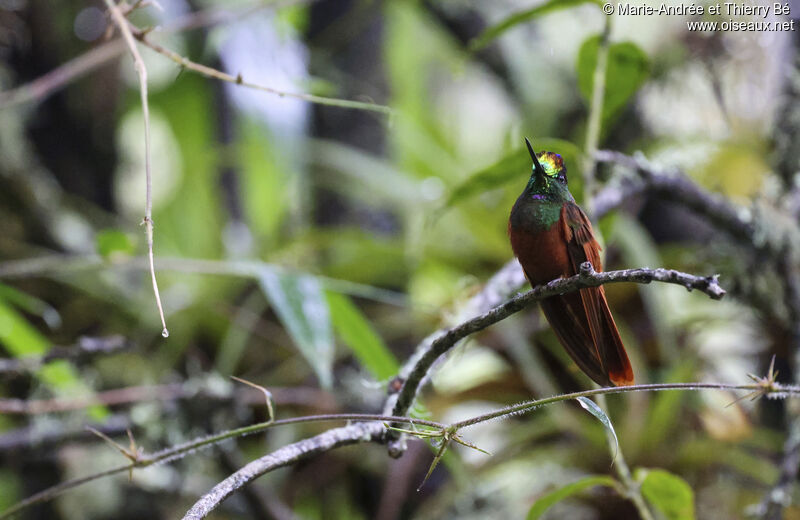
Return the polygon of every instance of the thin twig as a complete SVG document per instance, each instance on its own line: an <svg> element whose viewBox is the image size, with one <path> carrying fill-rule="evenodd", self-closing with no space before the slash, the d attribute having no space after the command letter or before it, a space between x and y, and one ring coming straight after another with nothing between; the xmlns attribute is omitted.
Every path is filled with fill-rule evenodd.
<svg viewBox="0 0 800 520"><path fill-rule="evenodd" d="M332 98L308 94L282 91L271 87L254 83L244 80L241 74L235 76L202 64L197 63L157 43L151 41L145 31L133 29L135 37L144 45L156 52L168 58L182 67L210 78L216 79L249 88L269 93L282 97L292 98L323 105L370 111L390 115L394 112L390 107L374 103Z"/></svg>
<svg viewBox="0 0 800 520"><path fill-rule="evenodd" d="M120 40L105 43L86 52L48 72L30 82L0 93L0 110L35 101L42 101L61 88L93 71L117 58L123 54L126 48L124 42Z"/></svg>
<svg viewBox="0 0 800 520"><path fill-rule="evenodd" d="M54 93L89 73L121 56L127 48L124 40L114 40L100 45L64 63L56 68L29 82L4 92L0 92L0 110L33 101L42 102ZM211 8L189 14L156 30L159 34L170 34L195 29L212 26L252 14L258 10L268 7L279 8L299 3L304 0L286 0L278 2L256 2L252 5L233 10L222 10L218 8Z"/></svg>
<svg viewBox="0 0 800 520"><path fill-rule="evenodd" d="M101 66L120 56L128 43L123 32L124 42L116 41L107 43L69 61L50 72L31 82L0 94L0 109L7 108L32 101L41 101L54 92ZM201 64L196 63L154 42L148 38L149 33L128 24L130 32L146 46L170 59L185 68L199 73L205 76L266 92L282 97L296 98L312 103L351 109L366 110L391 115L394 111L387 106L369 102L364 102L282 91L271 87L244 81L240 75L234 76ZM218 10L206 10L187 17L159 31L160 34L177 32L216 24L225 19ZM232 17L249 14L258 9L269 7L278 8L303 2L304 0L288 0L281 2L262 2L244 9Z"/></svg>
<svg viewBox="0 0 800 520"><path fill-rule="evenodd" d="M231 439L261 432L275 427L292 424L334 421L372 421L370 425L359 424L326 432L316 437L288 446L249 465L246 475L237 475L234 479L242 485L265 472L284 466L300 459L286 460L282 457L299 454L301 458L346 444L378 440L378 435L385 439L387 423L402 423L433 428L438 431L452 431L505 416L528 412L542 406L567 400L604 394L665 390L701 390L705 389L750 391L760 395L800 395L800 387L779 385L770 380L746 385L735 385L712 383L691 383L655 384L602 388L567 394L521 403L449 425L433 421L412 418L369 414L331 414L299 417L255 424L196 439L152 454L143 454L131 463L59 484L34 495L0 513L0 519L7 518L32 505L48 501L71 489L106 476L127 472L133 469L172 461L197 450ZM336 442L327 446L318 445L319 438L333 431L347 431L348 435L334 434ZM232 474L221 489L226 489L232 482ZM220 501L231 493L216 496ZM206 501L204 505L209 506L210 502ZM307 440L311 445L304 445Z"/></svg>
<svg viewBox="0 0 800 520"><path fill-rule="evenodd" d="M385 440L382 425L360 423L351 426L330 430L319 435L279 449L248 464L219 483L194 504L184 517L184 520L196 520L204 518L216 508L223 500L254 479L266 473L316 454L323 453L344 445ZM532 411L544 405L585 397L616 393L663 390L702 390L706 389L755 391L761 394L800 395L800 387L777 385L771 382L767 385L763 383L740 385L705 383L654 384L602 388L562 395L526 402L448 425L440 425L435 427L441 436L454 435L459 429L502 417Z"/></svg>
<svg viewBox="0 0 800 520"><path fill-rule="evenodd" d="M747 391L754 392L760 395L775 396L796 395L800 394L800 386L788 385L782 385L772 382L761 381L753 384L734 384L694 382L686 383L662 383L598 388L532 400L509 406L484 414L450 424L446 427L453 429L460 429L495 419L527 412L545 405L576 399L580 397L590 397L602 395L648 391L693 391L710 390L733 391Z"/></svg>
<svg viewBox="0 0 800 520"><path fill-rule="evenodd" d="M145 155L146 191L145 213L143 221L146 230L148 254L151 279L158 310L162 325L162 336L165 338L169 336L169 332L167 328L155 272L153 249L152 191L152 177L150 127L147 76L147 70L139 52L133 35L126 19L113 0L104 0L105 3L131 54L139 80L141 104L143 112L144 124Z"/></svg>
<svg viewBox="0 0 800 520"><path fill-rule="evenodd" d="M653 514L645 501L640 489L640 485L633 479L628 465L624 457L622 450L618 450L614 465L615 471L624 489L624 496L629 499L636 509L639 514L641 520L654 520ZM614 446L612 437L610 433L606 432L607 438L610 445Z"/></svg>
<svg viewBox="0 0 800 520"><path fill-rule="evenodd" d="M384 423L403 423L424 426L439 429L445 428L444 424L426 420L369 414L323 414L264 422L230 430L209 436L203 437L151 454L141 454L135 461L103 471L61 483L35 494L0 513L0 520L8 518L33 505L49 501L69 490L89 482L102 478L157 464L170 462L203 448L231 439L262 432L275 427L293 424L338 421L372 421L369 427L369 431L381 433L385 430ZM356 441L364 441L363 437L357 437ZM362 422L347 428L358 427Z"/></svg>

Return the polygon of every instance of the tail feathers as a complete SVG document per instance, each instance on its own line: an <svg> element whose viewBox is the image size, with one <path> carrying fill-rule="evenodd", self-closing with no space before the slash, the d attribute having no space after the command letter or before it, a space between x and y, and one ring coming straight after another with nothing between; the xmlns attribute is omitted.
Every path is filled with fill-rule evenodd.
<svg viewBox="0 0 800 520"><path fill-rule="evenodd" d="M592 380L603 386L622 386L634 384L633 371L601 288L592 288L573 293L547 298L540 303L547 319L562 344L572 359Z"/></svg>

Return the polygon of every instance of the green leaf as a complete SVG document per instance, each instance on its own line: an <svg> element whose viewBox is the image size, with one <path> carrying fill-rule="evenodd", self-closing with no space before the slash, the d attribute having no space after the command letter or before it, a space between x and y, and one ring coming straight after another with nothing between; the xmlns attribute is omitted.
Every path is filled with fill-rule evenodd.
<svg viewBox="0 0 800 520"><path fill-rule="evenodd" d="M537 520L548 509L555 504L586 489L596 486L605 486L617 489L618 485L617 481L610 476L596 475L585 477L564 486L550 493L539 498L532 506L527 515L527 520Z"/></svg>
<svg viewBox="0 0 800 520"><path fill-rule="evenodd" d="M49 350L51 345L49 341L45 338L16 311L0 299L0 342L12 356L16 357L35 356L40 356L44 354Z"/></svg>
<svg viewBox="0 0 800 520"><path fill-rule="evenodd" d="M113 229L107 229L97 233L95 240L98 253L105 259L110 259L116 257L123 257L132 255L135 251L135 247L130 237L121 231Z"/></svg>
<svg viewBox="0 0 800 520"><path fill-rule="evenodd" d="M398 372L399 366L395 358L356 305L354 305L348 296L333 292L327 291L327 298L334 330L344 344L348 346L360 363L378 380L388 379Z"/></svg>
<svg viewBox="0 0 800 520"><path fill-rule="evenodd" d="M499 188L505 183L515 179L519 181L521 191L527 181L532 169L532 162L526 147L521 143L521 147L488 167L483 169L472 175L453 189L442 209L446 209L467 199L490 190ZM573 167L573 172L577 168L580 151L573 143L564 140L551 138L539 138L532 141L537 153L543 150L548 150L561 154L568 168ZM570 187L575 194L573 179L578 179L579 175L573 175L570 179Z"/></svg>
<svg viewBox="0 0 800 520"><path fill-rule="evenodd" d="M254 292L248 296L235 313L221 342L215 362L215 368L220 374L235 374L237 367L250 343L252 330L256 327L261 316L268 306L261 294Z"/></svg>
<svg viewBox="0 0 800 520"><path fill-rule="evenodd" d="M549 0L532 8L515 13L509 16L500 22L490 27L470 42L469 47L470 51L474 52L484 47L499 36L515 26L528 21L536 17L560 10L588 3L600 6L603 4L598 0Z"/></svg>
<svg viewBox="0 0 800 520"><path fill-rule="evenodd" d="M611 44L608 49L608 57L605 82L605 91L603 103L603 121L614 118L648 77L650 68L648 56L637 46L631 42L620 42ZM601 37L597 35L586 39L578 52L577 75L579 90L587 101L591 100L593 88L594 77Z"/></svg>
<svg viewBox="0 0 800 520"><path fill-rule="evenodd" d="M41 367L38 373L40 379L53 388L69 391L81 391L83 385L75 383L78 378L73 366L65 360L54 360Z"/></svg>
<svg viewBox="0 0 800 520"><path fill-rule="evenodd" d="M669 520L695 520L693 490L681 477L660 469L648 470L638 468L636 476L641 483L641 491L644 497Z"/></svg>
<svg viewBox="0 0 800 520"><path fill-rule="evenodd" d="M10 469L0 469L0 511L4 511L13 505L23 497L23 486L22 477Z"/></svg>
<svg viewBox="0 0 800 520"><path fill-rule="evenodd" d="M592 400L586 397L578 397L577 400L582 407L596 417L603 425L613 438L615 443L615 452L612 459L612 464L619 448L619 443L613 426L610 419L602 409Z"/></svg>
<svg viewBox="0 0 800 520"><path fill-rule="evenodd" d="M332 387L333 339L329 310L322 285L316 277L309 275L287 274L264 268L259 275L259 282L273 308L297 347L315 371L322 387L327 388Z"/></svg>
<svg viewBox="0 0 800 520"><path fill-rule="evenodd" d="M11 355L16 358L39 357L47 353L51 347L51 343L22 316L0 298L0 342ZM64 396L89 395L92 391L80 378L73 366L64 360L54 360L40 367L37 373L38 378L58 395ZM89 411L92 417L99 420L104 418L108 412L104 406L93 406Z"/></svg>
<svg viewBox="0 0 800 520"><path fill-rule="evenodd" d="M19 308L28 313L36 315L42 318L48 326L52 329L60 327L61 323L61 317L57 310L49 304L43 300L10 286L0 283L0 299Z"/></svg>

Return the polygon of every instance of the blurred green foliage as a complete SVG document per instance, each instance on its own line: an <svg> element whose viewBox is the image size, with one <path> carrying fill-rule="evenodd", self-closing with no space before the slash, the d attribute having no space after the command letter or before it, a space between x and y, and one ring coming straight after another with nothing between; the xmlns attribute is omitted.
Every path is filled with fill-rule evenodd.
<svg viewBox="0 0 800 520"><path fill-rule="evenodd" d="M296 133L286 129L281 97L270 98L273 120L209 80L168 64L151 82L156 266L171 336L162 340L145 258L141 109L129 59L95 72L49 104L1 109L0 134L3 155L0 253L5 261L56 258L49 268L0 284L0 344L9 358L42 358L54 344L73 346L80 337L122 334L136 345L134 351L86 360L60 359L0 382L0 396L10 399L71 400L129 387L158 387L158 397L38 417L0 416L0 438L27 428L49 432L122 414L147 450L263 418L263 401L240 399L226 379L233 374L276 390L277 414L286 417L328 412L380 412L392 377L429 333L469 317L468 300L512 257L506 233L508 212L531 173L523 138L565 157L572 194L582 203L585 131L604 21L598 2L578 0L507 6L453 2L355 2L333 13L303 4L278 10L278 17L257 18L308 53L309 75L281 88L388 103L392 117L309 105ZM635 473L647 502L667 519L738 518L775 480L782 437L758 419L751 402L725 406L693 395L663 392L609 397L605 411L589 400L582 403L600 422L573 406L559 405L467 430L492 457L451 450L421 492L415 493L431 458L427 450L413 450L400 462L388 462L382 447L356 446L269 476L268 489L301 518L371 518L393 505L398 518L601 518L634 514L613 476L605 432L610 429L628 463ZM641 149L658 164L681 166L701 185L739 200L776 208L768 142L784 40L758 46L744 34L713 35L702 41L659 21L618 18L609 43L600 145L631 153ZM776 320L747 298L715 302L677 287L609 285L607 295L640 382L737 380L783 344L773 336ZM447 377L425 395L418 414L445 422L537 396L588 387L536 310L530 310L465 341L446 362ZM606 269L658 265L704 274L722 273L726 286L745 291L752 259L681 210L639 196L598 222ZM133 486L117 481L94 517L114 517L129 497L132 516L173 518L239 463L222 451L187 457L169 471L136 474ZM85 474L92 448L65 440L34 452L47 455L46 469L12 458L0 473L0 508L46 485L30 476ZM90 138L92 162L115 149L109 168L91 180L111 184L109 202L84 187L90 168L35 133L98 126L109 123ZM214 65L226 31L236 31L241 20L229 26L171 36L191 59ZM51 11L50 52L86 52L70 28L83 3L67 2ZM251 459L323 430L318 425L279 429L236 445ZM599 181L618 188L627 174L601 167ZM28 77L4 61L2 82ZM59 54L37 65L47 70L73 56ZM59 500L56 516L81 517ZM481 27L471 27L460 15L476 15ZM241 517L238 503L222 517ZM198 4L233 9L221 1Z"/></svg>
<svg viewBox="0 0 800 520"><path fill-rule="evenodd" d="M648 77L649 71L649 61L647 56L636 44L629 42L616 42L608 45L604 92L602 120L604 129L608 131L610 124ZM598 35L586 39L579 50L577 65L578 85L581 92L587 102L591 102L599 52L602 36Z"/></svg>

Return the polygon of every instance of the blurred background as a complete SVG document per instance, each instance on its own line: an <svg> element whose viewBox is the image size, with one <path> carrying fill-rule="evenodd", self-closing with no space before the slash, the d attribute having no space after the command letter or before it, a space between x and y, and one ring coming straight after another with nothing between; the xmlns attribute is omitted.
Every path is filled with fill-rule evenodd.
<svg viewBox="0 0 800 520"><path fill-rule="evenodd" d="M590 147L644 154L655 165L681 170L702 187L728 199L755 228L758 243L748 245L672 199L643 194L626 199L596 223L607 269L663 266L706 276L718 273L730 296L720 301L667 284L607 286L607 295L639 382L747 382L746 373L765 374L773 354L783 382L793 381L793 311L786 306L787 277L798 276L800 116L798 108L797 32L688 31L687 20L729 20L711 16L605 16L594 2L497 1L301 0L276 1L166 0L136 8L128 17L138 28L156 27L147 38L191 60L273 89L371 103L367 110L307 102L201 76L140 44L149 78L156 268L170 336L163 339L146 260L144 120L134 65L99 0L0 0L0 351L0 511L47 486L125 463L119 453L83 428L87 423L127 445L126 428L147 453L220 430L266 419L262 394L228 380L232 374L271 389L278 417L347 412L381 413L391 377L426 335L471 316L464 306L512 256L506 231L508 213L531 173L523 138L565 157L572 193L588 209L582 177L594 167ZM602 424L572 403L561 403L532 413L471 428L463 434L493 456L456 447L417 492L434 454L429 445L413 438L404 457L390 460L383 445L351 446L272 473L227 500L213 518L522 518L538 498L586 475L614 474ZM745 519L779 478L783 445L792 417L789 401L736 401L735 393L678 393L610 395L606 403L630 468L667 470L692 508L663 518ZM520 401L589 388L593 385L571 362L537 309L530 308L469 339L440 364L416 414L442 422L458 420ZM175 462L96 481L23 513L22 518L177 518L217 482L254 458L331 426L312 424L283 427L193 454ZM598 519L638 518L634 507L612 488L598 485L551 507L544 518ZM586 135L600 35L610 29L606 91L595 145ZM596 168L597 189L613 190L635 174L601 164ZM787 250L783 264L764 257L763 245ZM785 518L800 518L800 508L789 506ZM788 20L770 12L767 22Z"/></svg>

